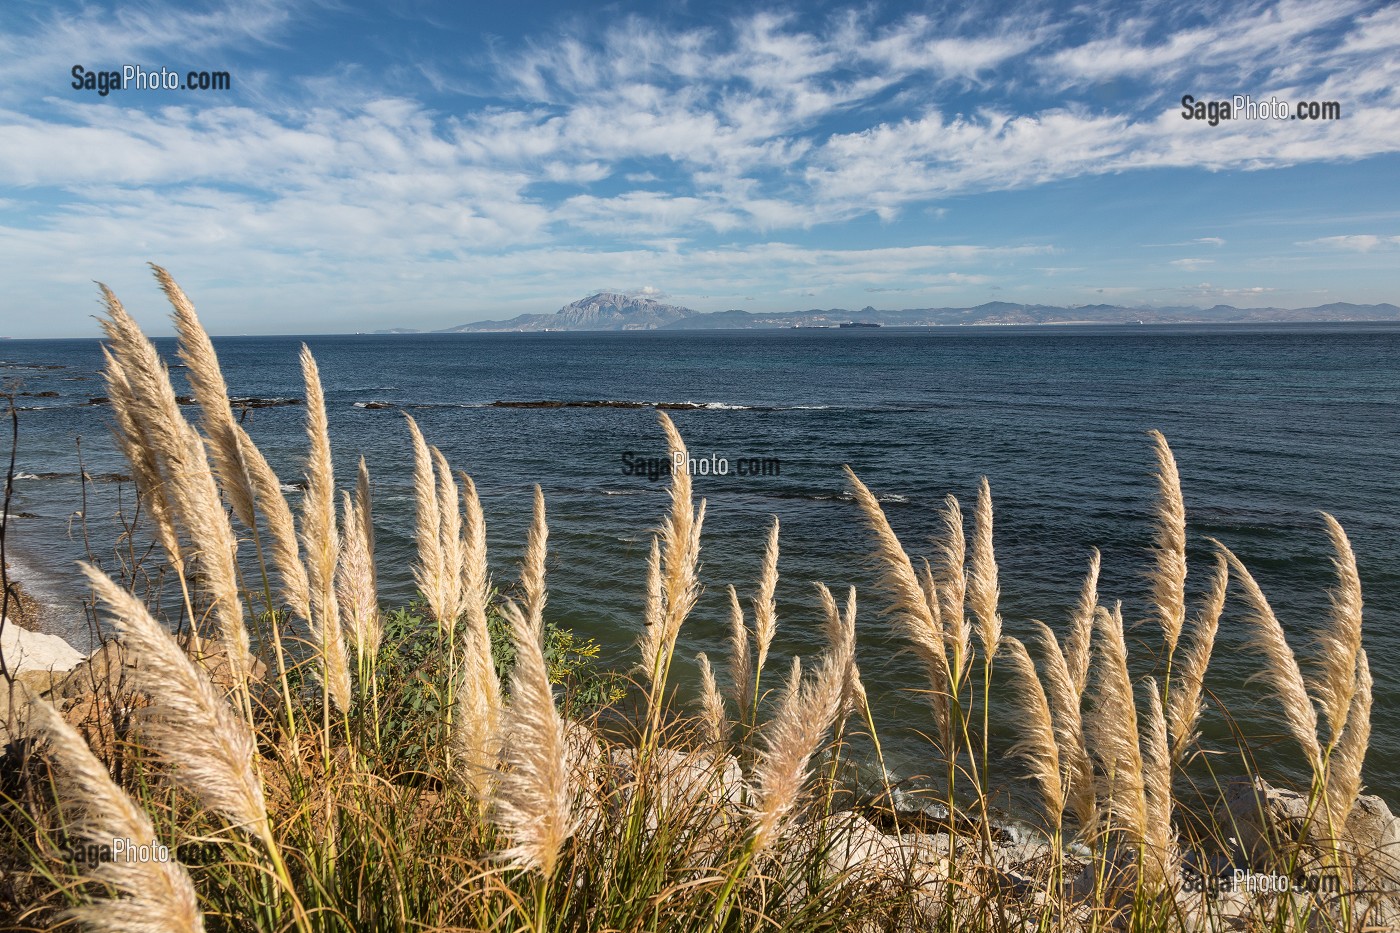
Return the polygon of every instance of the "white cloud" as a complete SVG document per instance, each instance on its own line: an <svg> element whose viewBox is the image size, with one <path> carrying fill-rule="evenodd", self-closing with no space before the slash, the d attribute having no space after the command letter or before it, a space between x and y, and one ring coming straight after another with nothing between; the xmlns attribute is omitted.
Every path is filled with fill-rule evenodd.
<svg viewBox="0 0 1400 933"><path fill-rule="evenodd" d="M170 4L119 5L114 11L86 5L68 9L50 8L23 21L22 6L14 3L6 11L6 28L0 31L0 101L32 100L38 95L66 91L69 71L75 63L90 69L119 69L126 64L139 65L148 70L169 67L183 70L196 67L216 50L276 46L300 16L298 4L259 0L231 0L212 9L198 10Z"/></svg>
<svg viewBox="0 0 1400 933"><path fill-rule="evenodd" d="M1173 260L1168 264L1185 271L1196 271L1208 265L1213 264L1214 260L1195 258L1184 258L1182 259Z"/></svg>
<svg viewBox="0 0 1400 933"><path fill-rule="evenodd" d="M1259 1L1225 7L1225 15L1216 14L1209 23L1189 29L1173 31L1161 39L1149 39L1155 24L1139 16L1104 18L1113 30L1106 36L1051 54L1046 63L1051 73L1057 73L1067 82L1108 80L1120 76L1151 76L1155 81L1197 71L1203 65L1224 65L1237 74L1257 73L1313 53L1318 44L1315 35L1322 28L1351 20L1365 8L1358 0L1341 0L1324 4L1299 0Z"/></svg>
<svg viewBox="0 0 1400 933"><path fill-rule="evenodd" d="M1300 242L1296 245L1308 247L1320 247L1342 251L1367 253L1379 250L1400 248L1400 236L1381 236L1365 234L1367 235L1346 235L1332 236Z"/></svg>
<svg viewBox="0 0 1400 933"><path fill-rule="evenodd" d="M1183 300L1194 302L1224 302L1245 301L1247 306L1258 306L1259 302L1266 301L1269 294L1275 291L1275 288L1260 286L1232 287L1215 286L1210 283L1201 283L1195 286L1181 289L1178 293L1183 295Z"/></svg>

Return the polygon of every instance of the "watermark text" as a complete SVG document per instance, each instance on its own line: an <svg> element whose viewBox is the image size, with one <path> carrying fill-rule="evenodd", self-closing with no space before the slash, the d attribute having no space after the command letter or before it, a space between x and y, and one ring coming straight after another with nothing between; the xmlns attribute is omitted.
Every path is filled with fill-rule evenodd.
<svg viewBox="0 0 1400 933"><path fill-rule="evenodd" d="M678 452L667 458L649 457L640 457L629 451L622 454L622 475L644 478L653 483L673 475L685 467L691 476L781 476L781 459L774 457L744 457L731 459L713 454L700 458L690 457Z"/></svg>
<svg viewBox="0 0 1400 933"><path fill-rule="evenodd" d="M1188 94L1181 97L1181 115L1183 119L1203 122L1213 127L1224 121L1243 120L1294 120L1331 121L1340 120L1342 116L1341 104L1336 101L1304 101L1293 105L1274 96L1266 100L1256 101L1248 95L1235 95L1229 100L1204 101Z"/></svg>
<svg viewBox="0 0 1400 933"><path fill-rule="evenodd" d="M95 92L104 98L113 91L137 90L150 91L170 90L199 91L220 91L231 90L231 74L227 71L192 70L183 72L163 67L158 70L146 69L139 65L123 65L120 70L89 70L80 64L74 64L70 72L72 79L70 86L75 90Z"/></svg>

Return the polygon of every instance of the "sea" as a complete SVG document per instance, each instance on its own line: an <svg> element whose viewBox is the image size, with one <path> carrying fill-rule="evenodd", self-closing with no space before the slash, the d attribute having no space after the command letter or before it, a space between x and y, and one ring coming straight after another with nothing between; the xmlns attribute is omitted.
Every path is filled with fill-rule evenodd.
<svg viewBox="0 0 1400 933"><path fill-rule="evenodd" d="M980 477L988 477L995 506L995 544L1006 633L1029 640L1038 619L1063 633L1093 547L1102 551L1101 600L1122 603L1135 675L1153 672L1163 649L1149 603L1155 461L1149 429L1162 430L1176 453L1188 512L1190 616L1198 611L1218 538L1249 565L1307 666L1315 632L1327 625L1334 570L1320 509L1335 515L1349 533L1359 564L1376 701L1365 783L1400 806L1400 326L1393 324L1014 326L759 331L223 337L214 340L232 395L270 400L303 398L297 354L303 342L313 351L325 385L339 483L350 486L361 455L372 471L381 596L391 604L413 596L410 413L454 466L473 475L483 498L493 579L507 586L516 576L535 483L544 490L550 527L548 618L600 643L603 663L623 671L635 664L650 540L669 507L660 409L674 418L696 462L695 492L708 503L701 549L703 594L680 636L677 672L684 696L695 694L695 654L704 651L723 669L731 584L747 604L754 592L767 530L776 517L782 527L777 635L766 683L778 685L793 654L813 660L823 647L816 583L858 591L858 658L889 770L899 780L937 771L921 664L894 630L869 533L841 471L848 464L875 493L909 554L934 556L945 496L957 496L970 515ZM99 340L0 342L0 375L17 408L18 438L8 549L14 571L54 610L50 624L84 648L92 637L74 567L88 553L114 569L140 549L122 537L134 500L125 465L113 448ZM1237 735L1247 736L1265 774L1302 781L1298 752L1259 673L1265 666L1240 592L1232 588L1210 669L1203 744L1228 773ZM249 408L242 417L297 502L306 448L302 405ZM990 734L995 777L1014 789L1023 770L1004 754L1017 739L1016 690L1003 671L996 679ZM173 340L158 339L158 349L175 364Z"/></svg>

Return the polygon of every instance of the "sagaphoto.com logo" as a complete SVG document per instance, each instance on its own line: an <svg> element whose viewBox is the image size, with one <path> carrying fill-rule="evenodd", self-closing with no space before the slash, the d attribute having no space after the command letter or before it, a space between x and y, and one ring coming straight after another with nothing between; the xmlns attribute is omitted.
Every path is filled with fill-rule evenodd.
<svg viewBox="0 0 1400 933"><path fill-rule="evenodd" d="M1199 99L1190 93L1182 96L1180 114L1184 120L1203 122L1213 127L1225 121L1244 120L1270 120L1333 121L1342 119L1341 103L1336 101L1305 101L1291 103L1272 96L1266 100L1256 100L1248 95L1234 95L1231 99L1209 100Z"/></svg>
<svg viewBox="0 0 1400 933"><path fill-rule="evenodd" d="M80 91L92 91L104 98L114 91L138 90L145 91L231 91L231 74L227 71L193 70L184 71L162 67L157 70L129 64L113 70L90 70L81 64L74 64L70 71L72 89Z"/></svg>

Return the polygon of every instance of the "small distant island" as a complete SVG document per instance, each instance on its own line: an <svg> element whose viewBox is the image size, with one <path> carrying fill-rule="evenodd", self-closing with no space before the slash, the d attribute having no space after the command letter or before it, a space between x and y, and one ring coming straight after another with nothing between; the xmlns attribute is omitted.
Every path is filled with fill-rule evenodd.
<svg viewBox="0 0 1400 933"><path fill-rule="evenodd" d="M842 308L758 313L735 309L707 313L649 298L602 291L566 305L554 313L525 314L506 320L488 320L456 325L438 333L527 332L823 328L832 329L957 325L1283 323L1326 322L1400 322L1400 307L1387 303L1366 305L1341 302L1306 308L1238 308L1224 304L1211 307L1132 307L1104 304L1069 306L991 302L972 307L883 310L868 306L857 311ZM379 335L416 333L404 327L375 331Z"/></svg>

